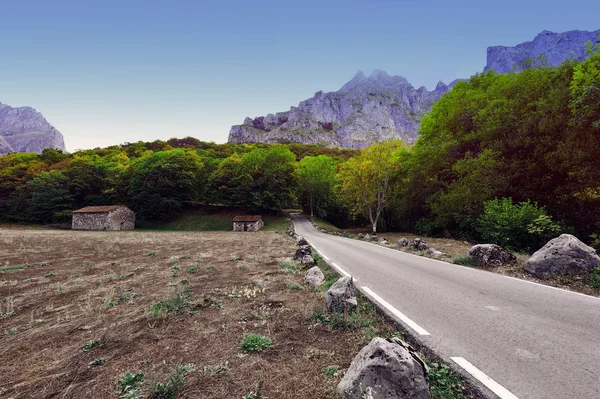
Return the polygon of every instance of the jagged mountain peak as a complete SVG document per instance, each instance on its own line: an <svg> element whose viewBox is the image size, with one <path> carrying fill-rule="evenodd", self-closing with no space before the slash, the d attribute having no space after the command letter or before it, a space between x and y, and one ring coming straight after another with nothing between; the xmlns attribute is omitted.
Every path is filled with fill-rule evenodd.
<svg viewBox="0 0 600 399"><path fill-rule="evenodd" d="M238 143L251 142L292 142L311 143L344 148L362 148L376 141L399 137L411 143L416 140L419 123L423 115L440 96L451 88L442 83L432 92L423 87L416 89L402 76L394 76L377 69L367 76L361 70L338 91L327 93L319 91L311 98L301 102L287 111L255 118L246 118L242 125L233 126L230 131L229 141Z"/></svg>
<svg viewBox="0 0 600 399"><path fill-rule="evenodd" d="M12 152L33 152L40 153L47 148L53 148L65 151L64 140L62 134L47 121L42 114L31 107L12 107L0 102L0 155Z"/></svg>
<svg viewBox="0 0 600 399"><path fill-rule="evenodd" d="M556 33L548 30L544 30L535 36L535 38L531 41L524 42L515 46L492 46L487 48L487 64L483 71L493 70L498 73L518 72L526 68L529 61L533 60L535 65L539 64L550 66L557 66L570 59L581 61L588 56L586 49L586 43L590 42L594 44L600 42L598 35L598 31L586 31L576 30L560 33ZM538 61L538 57L543 58Z"/></svg>

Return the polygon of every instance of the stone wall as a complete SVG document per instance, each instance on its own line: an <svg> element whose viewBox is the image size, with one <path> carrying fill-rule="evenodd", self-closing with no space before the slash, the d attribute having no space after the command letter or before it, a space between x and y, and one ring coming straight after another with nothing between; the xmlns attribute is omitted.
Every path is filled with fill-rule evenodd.
<svg viewBox="0 0 600 399"><path fill-rule="evenodd" d="M108 212L103 213L73 213L72 224L72 229L77 230L107 230L108 220Z"/></svg>
<svg viewBox="0 0 600 399"><path fill-rule="evenodd" d="M72 225L72 229L77 230L130 230L135 228L135 213L126 207L121 207L112 211L108 212L73 213Z"/></svg>
<svg viewBox="0 0 600 399"><path fill-rule="evenodd" d="M264 222L261 220L254 222L234 222L233 225L233 231L257 231L262 227L264 226Z"/></svg>
<svg viewBox="0 0 600 399"><path fill-rule="evenodd" d="M122 207L108 213L108 230L131 230L135 228L135 213L126 207Z"/></svg>

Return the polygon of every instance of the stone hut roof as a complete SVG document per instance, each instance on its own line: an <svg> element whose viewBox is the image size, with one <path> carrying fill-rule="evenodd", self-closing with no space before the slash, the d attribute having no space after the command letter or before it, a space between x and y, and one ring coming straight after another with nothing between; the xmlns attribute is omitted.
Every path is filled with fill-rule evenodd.
<svg viewBox="0 0 600 399"><path fill-rule="evenodd" d="M247 215L245 216L238 216L234 217L233 221L236 222L256 222L262 220L262 216Z"/></svg>
<svg viewBox="0 0 600 399"><path fill-rule="evenodd" d="M90 206L82 208L78 210L73 211L73 213L106 213L115 210L119 208L124 207L123 205L111 205L109 206Z"/></svg>

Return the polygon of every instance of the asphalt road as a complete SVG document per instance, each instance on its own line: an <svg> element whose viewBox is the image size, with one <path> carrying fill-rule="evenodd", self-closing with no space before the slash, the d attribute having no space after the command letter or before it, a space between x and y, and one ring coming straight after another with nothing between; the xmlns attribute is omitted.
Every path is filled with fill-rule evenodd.
<svg viewBox="0 0 600 399"><path fill-rule="evenodd" d="M413 334L449 362L454 358L464 358L500 385L500 397L526 399L600 399L600 299L536 284L480 270L463 267L410 254L369 243L317 232L302 216L293 215L296 232L304 237L325 256L329 264L334 263L357 279L356 286L366 287L431 335ZM511 393L502 393L502 387Z"/></svg>

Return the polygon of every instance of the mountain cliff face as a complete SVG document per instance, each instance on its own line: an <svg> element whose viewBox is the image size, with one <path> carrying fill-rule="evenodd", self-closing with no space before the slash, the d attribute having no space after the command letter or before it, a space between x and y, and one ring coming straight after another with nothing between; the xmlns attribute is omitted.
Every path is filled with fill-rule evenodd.
<svg viewBox="0 0 600 399"><path fill-rule="evenodd" d="M46 121L42 114L30 107L23 107L13 108L7 105L0 103L0 155L12 152L33 152L40 153L47 148L53 148L65 151L64 139L61 133Z"/></svg>
<svg viewBox="0 0 600 399"><path fill-rule="evenodd" d="M399 76L388 76L384 71L376 71L369 77L360 72L338 91L329 93L317 92L314 96L287 111L256 118L246 118L243 124L232 126L228 142L243 143L263 142L270 143L286 143L295 142L345 148L361 148L369 146L373 142L398 137L412 144L417 138L421 119L434 103L458 81L446 85L440 82L434 91L428 91L423 87L416 89L404 78ZM493 70L499 73L522 70L527 67L527 61L543 55L545 65L556 66L569 59L584 60L586 56L586 42L599 43L598 32L575 31L560 33L545 31L535 37L533 41L523 43L514 47L496 46L488 48L485 71ZM532 64L539 65L540 59Z"/></svg>
<svg viewBox="0 0 600 399"><path fill-rule="evenodd" d="M533 60L533 65L540 65L557 66L570 59L574 59L581 61L587 57L586 48L586 43L591 41L594 45L600 41L597 30L592 32L576 30L562 33L556 33L548 31L543 31L534 38L533 41L525 42L514 47L500 46L488 47L487 54L487 64L484 71L492 70L498 73L506 73L514 70L518 72L526 68L529 60ZM541 56L540 60L535 59Z"/></svg>
<svg viewBox="0 0 600 399"><path fill-rule="evenodd" d="M373 142L399 137L410 143L416 141L419 124L423 116L440 97L451 88L455 81L449 85L440 82L432 92L423 87L416 89L404 78L399 76L390 76L382 71L375 71L369 77L360 72L338 91L328 93L318 92L312 97L287 111L256 118L247 118L242 125L233 126L230 131L229 142L242 143L260 142L275 143L284 143L295 142L345 148L361 148L369 145Z"/></svg>

